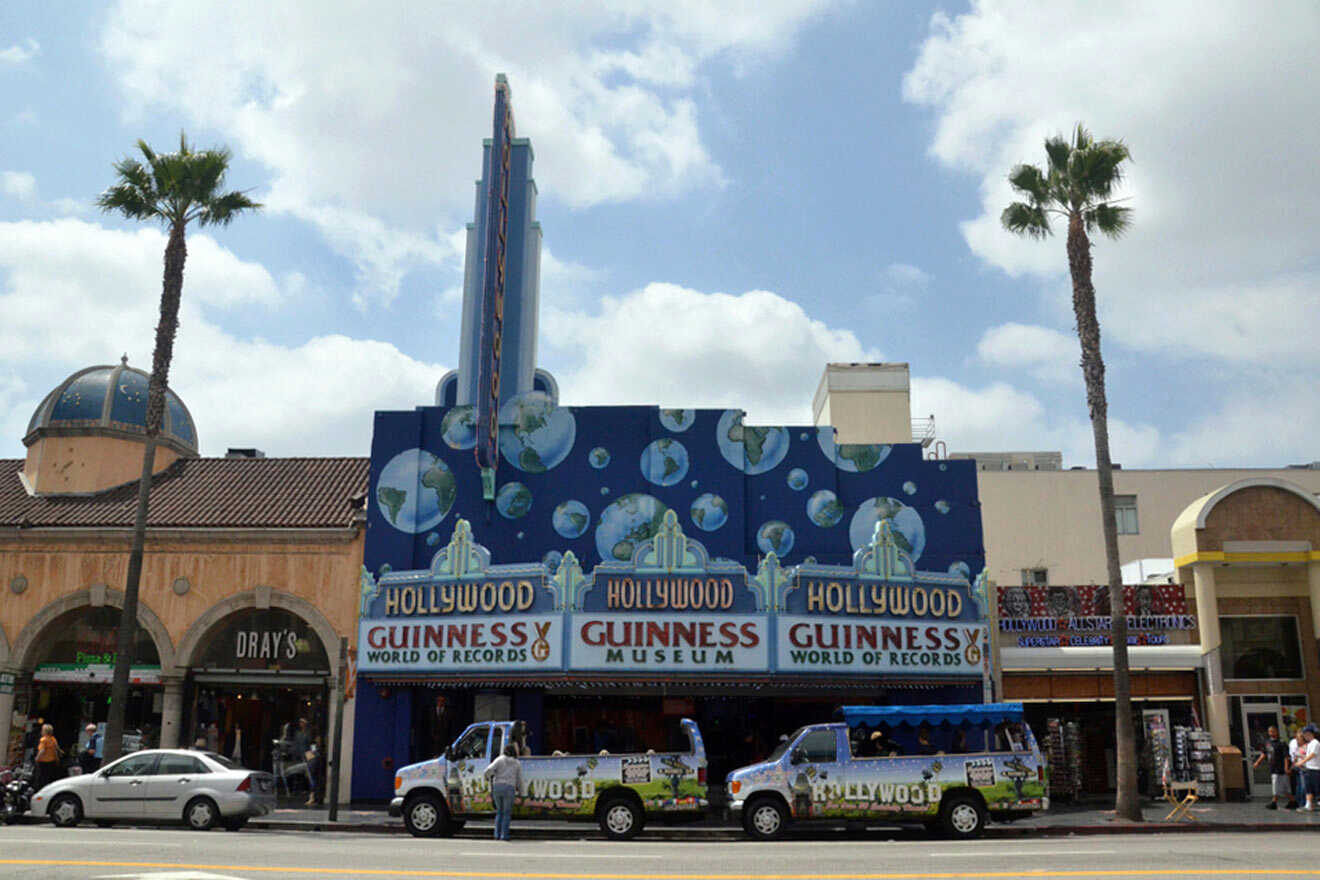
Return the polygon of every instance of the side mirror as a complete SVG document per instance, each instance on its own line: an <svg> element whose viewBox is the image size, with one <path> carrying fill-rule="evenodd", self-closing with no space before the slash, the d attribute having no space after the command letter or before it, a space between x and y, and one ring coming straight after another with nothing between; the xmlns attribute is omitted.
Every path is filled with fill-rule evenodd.
<svg viewBox="0 0 1320 880"><path fill-rule="evenodd" d="M790 758L790 763L794 765L800 764L806 762L806 756L802 749L796 747L791 751Z"/></svg>
<svg viewBox="0 0 1320 880"><path fill-rule="evenodd" d="M444 756L447 761L452 761L455 759L455 755L454 750L452 746L446 748L444 752Z"/></svg>

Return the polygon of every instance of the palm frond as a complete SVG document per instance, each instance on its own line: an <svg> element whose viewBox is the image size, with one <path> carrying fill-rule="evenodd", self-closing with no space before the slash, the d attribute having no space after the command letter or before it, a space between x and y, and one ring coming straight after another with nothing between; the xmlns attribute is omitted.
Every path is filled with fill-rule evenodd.
<svg viewBox="0 0 1320 880"><path fill-rule="evenodd" d="M1038 167L1030 164L1019 164L1013 168L1009 175L1009 182L1016 191L1030 198L1032 202L1038 204L1049 200L1050 196L1048 178Z"/></svg>
<svg viewBox="0 0 1320 880"><path fill-rule="evenodd" d="M1005 229L1015 234L1028 236L1033 239L1043 239L1052 233L1046 209L1041 204L1029 204L1021 202L1013 202L1001 213L1001 223Z"/></svg>
<svg viewBox="0 0 1320 880"><path fill-rule="evenodd" d="M228 225L237 214L246 210L256 210L262 208L261 204L252 200L243 192L233 191L213 198L205 203L199 216L199 224L203 226L212 225Z"/></svg>
<svg viewBox="0 0 1320 880"><path fill-rule="evenodd" d="M1072 148L1068 141L1061 134L1045 139L1045 148L1049 162L1049 166L1052 174L1066 172Z"/></svg>
<svg viewBox="0 0 1320 880"><path fill-rule="evenodd" d="M1088 232L1099 231L1108 237L1116 239L1120 237L1130 228L1132 212L1131 208L1114 205L1106 202L1101 202L1085 212L1083 218Z"/></svg>

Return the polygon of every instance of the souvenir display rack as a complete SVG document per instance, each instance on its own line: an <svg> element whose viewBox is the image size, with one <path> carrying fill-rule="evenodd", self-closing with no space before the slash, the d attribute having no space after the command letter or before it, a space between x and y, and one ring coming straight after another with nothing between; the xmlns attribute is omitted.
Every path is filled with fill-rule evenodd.
<svg viewBox="0 0 1320 880"><path fill-rule="evenodd" d="M1058 718L1048 718L1046 734L1047 756L1050 768L1050 797L1077 800L1084 791L1085 768L1083 735L1079 724L1074 721L1065 722Z"/></svg>

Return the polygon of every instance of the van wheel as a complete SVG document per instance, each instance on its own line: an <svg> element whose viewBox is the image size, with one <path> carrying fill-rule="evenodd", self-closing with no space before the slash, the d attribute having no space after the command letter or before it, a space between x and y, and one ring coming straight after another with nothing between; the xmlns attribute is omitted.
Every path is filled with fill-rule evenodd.
<svg viewBox="0 0 1320 880"><path fill-rule="evenodd" d="M774 840L782 837L788 823L787 811L782 803L775 798L763 797L752 802L746 809L744 815L744 828L749 835L758 840Z"/></svg>
<svg viewBox="0 0 1320 880"><path fill-rule="evenodd" d="M446 806L437 795L423 792L408 799L404 806L403 815L404 823L409 833L416 837L427 837L452 836L453 830Z"/></svg>
<svg viewBox="0 0 1320 880"><path fill-rule="evenodd" d="M614 840L627 840L636 837L644 825L645 817L640 805L630 798L616 798L605 803L600 809L598 815L599 826L608 838Z"/></svg>
<svg viewBox="0 0 1320 880"><path fill-rule="evenodd" d="M944 801L941 812L941 826L946 835L953 839L970 839L979 837L985 828L987 816L984 805L977 796L967 793L952 795Z"/></svg>

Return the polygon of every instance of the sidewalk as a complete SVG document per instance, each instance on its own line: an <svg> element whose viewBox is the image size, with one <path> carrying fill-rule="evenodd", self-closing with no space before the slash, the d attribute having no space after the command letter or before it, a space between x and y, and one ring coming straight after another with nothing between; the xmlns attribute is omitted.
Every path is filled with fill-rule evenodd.
<svg viewBox="0 0 1320 880"><path fill-rule="evenodd" d="M1115 822L1112 811L1089 804L1079 805L1059 804L1049 811L1009 823L993 823L986 829L986 838L1141 833L1181 833L1237 831L1320 831L1320 811L1310 813L1266 809L1262 800L1245 803L1200 802L1192 808L1193 821L1165 822L1170 806L1164 802L1148 803L1143 807L1143 823ZM279 809L267 816L252 819L249 826L255 829L396 834L407 834L401 819L389 817L384 808L360 806L339 809L337 822L329 822L327 809ZM647 824L639 839L703 840L708 841L746 839L741 829L712 817L700 822L668 825L653 821ZM564 838L604 839L595 823L534 820L516 820L519 835L535 839ZM491 821L469 821L458 836L487 838L494 832ZM833 826L809 826L796 833L825 837L845 831L845 825Z"/></svg>

